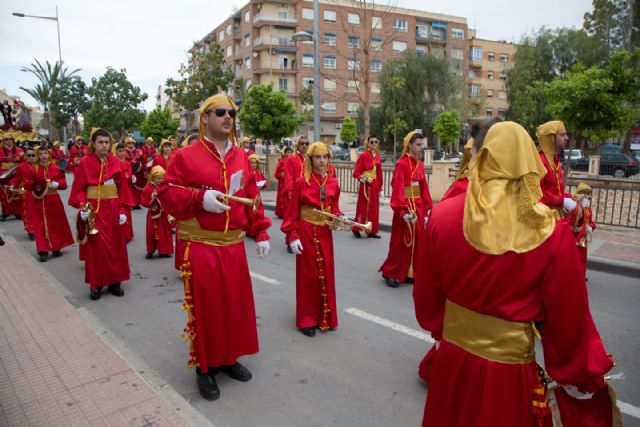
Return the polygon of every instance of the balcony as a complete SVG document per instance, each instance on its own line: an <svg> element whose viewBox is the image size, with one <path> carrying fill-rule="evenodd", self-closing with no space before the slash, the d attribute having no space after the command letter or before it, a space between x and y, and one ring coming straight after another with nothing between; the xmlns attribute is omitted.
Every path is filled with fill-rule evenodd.
<svg viewBox="0 0 640 427"><path fill-rule="evenodd" d="M259 28L266 25L275 25L295 28L297 25L297 19L294 14L280 13L276 15L263 14L259 14L253 17L253 24Z"/></svg>
<svg viewBox="0 0 640 427"><path fill-rule="evenodd" d="M233 29L233 40L239 41L242 40L242 33L240 28L238 27Z"/></svg>
<svg viewBox="0 0 640 427"><path fill-rule="evenodd" d="M481 69L482 67L482 62L479 60L471 59L473 60L470 60L469 64L471 68L476 68Z"/></svg>
<svg viewBox="0 0 640 427"><path fill-rule="evenodd" d="M260 37L253 40L253 46L257 51L266 49L271 48L279 52L287 53L285 52L294 53L296 48L296 43L289 38L283 37L266 37L264 38Z"/></svg>
<svg viewBox="0 0 640 427"><path fill-rule="evenodd" d="M287 74L296 74L298 70L295 64L291 65L285 66L281 64L273 63L275 64L271 67L260 64L254 71L255 74L280 74L278 75Z"/></svg>

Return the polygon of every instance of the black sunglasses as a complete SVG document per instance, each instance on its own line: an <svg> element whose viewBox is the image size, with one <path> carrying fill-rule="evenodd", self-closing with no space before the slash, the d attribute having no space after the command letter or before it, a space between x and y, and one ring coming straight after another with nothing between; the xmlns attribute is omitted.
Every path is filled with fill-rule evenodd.
<svg viewBox="0 0 640 427"><path fill-rule="evenodd" d="M34 154L26 154L26 157L36 157L36 155Z"/></svg>
<svg viewBox="0 0 640 427"><path fill-rule="evenodd" d="M299 142L298 145L301 146L309 146L309 142Z"/></svg>
<svg viewBox="0 0 640 427"><path fill-rule="evenodd" d="M378 144L379 142L380 141L374 140L370 140L369 143Z"/></svg>
<svg viewBox="0 0 640 427"><path fill-rule="evenodd" d="M217 108L213 110L211 110L207 113L215 112L213 113L218 117L222 117L226 114L228 114L231 118L235 118L236 116L236 110L230 109L221 108Z"/></svg>

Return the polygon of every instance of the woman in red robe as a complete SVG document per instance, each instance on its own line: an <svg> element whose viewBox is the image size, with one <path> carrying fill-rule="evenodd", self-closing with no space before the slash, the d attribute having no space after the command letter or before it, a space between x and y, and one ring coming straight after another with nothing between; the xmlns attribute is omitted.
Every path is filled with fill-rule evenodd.
<svg viewBox="0 0 640 427"><path fill-rule="evenodd" d="M147 160L140 149L136 148L136 142L131 136L124 139L125 150L124 155L126 161L129 162L132 174L132 178L130 182L130 191L134 201L133 209L139 209L141 195L145 185L146 185L146 166Z"/></svg>
<svg viewBox="0 0 640 427"><path fill-rule="evenodd" d="M157 197L158 190L158 186L164 178L166 172L159 166L154 166L151 170L149 176L149 182L143 191L141 201L142 206L148 208L146 226L146 244L147 250L146 259L152 259L153 253L157 250L160 258L169 258L173 252L173 242L171 228L168 216Z"/></svg>
<svg viewBox="0 0 640 427"><path fill-rule="evenodd" d="M336 300L332 230L326 222L327 217L313 210L318 210L342 216L339 206L340 189L338 181L328 174L328 166L331 153L326 144L319 142L310 145L305 155L304 175L296 181L293 188L293 196L289 202L281 228L286 235L291 247L296 256L296 326L305 336L315 336L315 327L323 331L337 329L338 323Z"/></svg>
<svg viewBox="0 0 640 427"><path fill-rule="evenodd" d="M285 196L284 188L285 174L285 165L287 160L293 151L291 147L287 146L281 150L281 157L277 165L276 171L274 176L278 182L277 187L275 214L277 217L282 219L284 216L286 201L288 200Z"/></svg>
<svg viewBox="0 0 640 427"><path fill-rule="evenodd" d="M424 172L424 165L421 160L424 137L412 130L403 140L404 146L403 154L396 164L391 184L392 190L390 205L393 211L392 227L388 255L380 269L383 278L388 287L398 288L400 282L413 282L413 273L416 243L419 239L421 232L428 220L428 216L432 206L432 202Z"/></svg>
<svg viewBox="0 0 640 427"><path fill-rule="evenodd" d="M360 181L356 210L355 221L364 224L370 221L372 225L371 231L366 234L368 238L380 238L379 231L379 213L380 199L384 198L383 184L382 165L379 150L379 142L375 136L370 135L367 139L367 149L358 158L355 164L353 172L353 177ZM360 228L355 227L351 230L355 237L360 238Z"/></svg>
<svg viewBox="0 0 640 427"><path fill-rule="evenodd" d="M72 245L74 241L61 198L57 190L65 190L67 186L65 174L54 164L50 160L50 148L45 144L37 148L37 162L34 167L28 190L31 192L33 198L32 217L34 221L36 249L41 262L47 261L49 251L55 257L62 256L61 249Z"/></svg>
<svg viewBox="0 0 640 427"><path fill-rule="evenodd" d="M78 218L79 243L85 246L85 282L90 285L90 299L95 300L100 299L102 287L108 286L110 293L116 296L123 296L124 292L121 287L121 282L130 279L127 248L121 226L127 219L124 208L133 204L133 200L123 172L120 160L111 153L111 136L105 129L93 129L89 147L90 153L81 160L76 170L68 204L80 210ZM87 208L90 203L91 209Z"/></svg>
<svg viewBox="0 0 640 427"><path fill-rule="evenodd" d="M60 147L60 141L57 140L53 142L50 152L51 152L50 158L51 156L51 162L56 165L60 168L59 162L66 159L66 155L65 154Z"/></svg>
<svg viewBox="0 0 640 427"><path fill-rule="evenodd" d="M119 143L115 145L115 151L116 157L120 160L123 174L126 182L131 186L133 185L133 180L136 180L131 171L131 164L125 160L125 147L123 143ZM134 234L132 216L132 207L124 205L122 208L128 220L121 226L126 243L130 242L134 238Z"/></svg>
<svg viewBox="0 0 640 427"><path fill-rule="evenodd" d="M173 156L173 152L171 142L168 140L163 140L160 145L159 151L157 156L153 159L152 167L156 166L160 166L166 171L171 161Z"/></svg>
<svg viewBox="0 0 640 427"><path fill-rule="evenodd" d="M84 137L80 135L76 136L74 145L70 148L67 169L70 172L74 173L81 159L88 154L88 147L84 143Z"/></svg>
<svg viewBox="0 0 640 427"><path fill-rule="evenodd" d="M468 192L437 203L418 247L420 263L416 265L414 300L417 320L436 340L437 353L430 373L428 393L422 426L487 426L498 427L550 425L549 403L535 358L532 321L544 321L542 341L546 372L562 386L559 391L586 398L593 392L593 407L599 411L608 406L600 415L613 414L603 375L613 366L591 317L584 277L580 269L574 238L567 223L563 221L556 223L554 213L540 202L540 179L546 172L526 131L515 122L502 122L492 126L470 168ZM568 416L594 415L590 410L585 412L575 411Z"/></svg>
<svg viewBox="0 0 640 427"><path fill-rule="evenodd" d="M27 191L31 184L30 182L33 177L34 165L36 161L36 152L34 148L28 147L25 152L25 157L26 161L19 164L9 184L12 189L22 189L26 191L22 194L23 200L23 209L22 218L25 231L28 233L30 240L34 240L35 236L35 230L33 216L33 196L31 191ZM12 191L8 191L8 194L12 194Z"/></svg>
<svg viewBox="0 0 640 427"><path fill-rule="evenodd" d="M11 170L11 169L24 161L24 151L19 147L15 147L15 139L11 131L0 131L0 136L2 140L2 144L0 144L0 175ZM2 215L0 215L0 221L3 221L11 215L15 215L16 219L22 219L23 209L23 198L20 193L9 190L9 183L12 177L8 176L0 180L0 201L2 208Z"/></svg>

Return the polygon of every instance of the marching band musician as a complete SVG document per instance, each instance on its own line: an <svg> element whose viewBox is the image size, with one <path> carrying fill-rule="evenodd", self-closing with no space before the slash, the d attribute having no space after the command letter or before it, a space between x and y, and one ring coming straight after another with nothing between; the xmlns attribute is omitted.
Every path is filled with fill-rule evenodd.
<svg viewBox="0 0 640 427"><path fill-rule="evenodd" d="M7 187L18 164L24 162L24 152L21 147L16 147L14 136L9 130L5 132L0 132L0 136L2 144L0 148L0 175L3 175L0 179L0 203L2 207L2 215L0 215L0 221L4 221L9 215L15 215L16 219L22 219L23 209L23 199L20 193L10 191Z"/></svg>
<svg viewBox="0 0 640 427"><path fill-rule="evenodd" d="M428 221L429 213L432 207L432 201L424 172L424 165L421 160L424 137L413 130L407 134L403 141L404 147L403 154L396 164L391 184L392 190L390 205L393 211L392 229L387 259L380 268L381 273L386 285L393 288L397 288L400 282L412 283L416 243L419 239L421 232Z"/></svg>
<svg viewBox="0 0 640 427"><path fill-rule="evenodd" d="M33 177L34 167L36 160L36 152L35 147L25 146L25 157L26 161L19 164L10 180L7 192L10 196L17 193L22 192L23 202L23 209L22 218L25 230L29 236L30 240L34 240L35 236L35 232L33 216L33 194L25 189L30 188L30 181Z"/></svg>
<svg viewBox="0 0 640 427"><path fill-rule="evenodd" d="M171 143L167 138L161 141L159 150L158 151L158 155L153 159L152 167L156 166L160 166L166 171L170 162L171 162L173 156L173 152Z"/></svg>
<svg viewBox="0 0 640 427"><path fill-rule="evenodd" d="M158 154L158 152L154 141L152 137L148 137L145 139L145 143L142 147L141 150L142 154L147 161L155 159L155 158Z"/></svg>
<svg viewBox="0 0 640 427"><path fill-rule="evenodd" d="M301 135L297 139L294 147L295 151L286 161L285 165L284 184L284 192L286 200L285 207L290 201L292 197L293 185L303 174L303 168L305 157L304 157L309 145L309 140L307 136ZM293 251L289 244L289 241L286 237L285 242L287 246L287 251L293 255Z"/></svg>
<svg viewBox="0 0 640 427"><path fill-rule="evenodd" d="M285 167L287 159L291 156L293 150L290 146L286 146L280 151L281 157L278 162L274 176L278 182L277 187L276 203L275 210L275 214L277 217L282 219L284 216L286 201L288 200L285 196L284 186L285 184Z"/></svg>
<svg viewBox="0 0 640 427"><path fill-rule="evenodd" d="M124 143L117 143L115 146L115 155L120 160L124 178L128 185L133 186L133 181L136 179L131 172L131 164L125 160L125 151L126 149ZM132 207L125 205L121 208L126 215L127 219L121 226L124 238L127 243L133 240L134 236L134 232L132 216Z"/></svg>
<svg viewBox="0 0 640 427"><path fill-rule="evenodd" d="M88 147L84 143L84 136L78 135L75 139L74 144L69 151L69 159L67 169L70 172L74 173L80 160L88 154Z"/></svg>
<svg viewBox="0 0 640 427"><path fill-rule="evenodd" d="M130 180L131 191L134 201L133 209L140 209L140 198L146 182L146 163L147 161L141 150L136 148L136 144L135 139L129 136L125 138L124 142L125 146L125 160L129 162L131 167L132 177L131 182Z"/></svg>
<svg viewBox="0 0 640 427"><path fill-rule="evenodd" d="M161 166L154 166L149 173L148 183L143 191L141 199L141 205L148 208L147 214L146 231L146 242L147 250L146 259L152 259L153 253L157 250L160 258L169 258L173 252L173 242L170 222L167 214L164 210L157 196L158 186L164 178L165 172Z"/></svg>
<svg viewBox="0 0 640 427"><path fill-rule="evenodd" d="M259 190L266 190L268 186L266 178L262 172L260 168L260 159L255 153L248 155L248 159L250 163L255 176L256 184Z"/></svg>
<svg viewBox="0 0 640 427"><path fill-rule="evenodd" d="M107 286L110 294L121 297L125 295L120 282L130 279L127 248L120 225L127 220L123 207L133 205L133 199L119 160L111 152L111 134L103 128L93 128L90 136L89 153L78 164L68 202L69 205L80 210L77 219L78 239L84 247L85 269L85 282L90 285L90 299L100 300L102 287Z"/></svg>
<svg viewBox="0 0 640 427"><path fill-rule="evenodd" d="M66 159L66 155L62 149L60 147L60 142L59 140L55 140L52 145L50 152L51 162L54 164L58 165L59 162Z"/></svg>
<svg viewBox="0 0 640 427"><path fill-rule="evenodd" d="M593 189L588 185L581 182L578 186L572 199L576 202L576 209L564 218L570 225L574 234L579 254L581 269L586 275L587 265L587 248L592 239L592 234L596 227L593 216L591 204Z"/></svg>
<svg viewBox="0 0 640 427"><path fill-rule="evenodd" d="M356 210L355 221L363 223L371 221L372 225L371 232L366 235L370 238L380 238L379 232L379 214L380 200L384 197L382 167L379 148L379 141L375 136L371 135L367 137L367 148L358 158L355 164L353 172L353 177L360 181ZM360 229L353 227L352 232L356 238L361 238Z"/></svg>
<svg viewBox="0 0 640 427"><path fill-rule="evenodd" d="M159 186L158 195L164 209L178 221L178 235L184 246L175 254L181 257L185 297L184 307L189 319L182 335L190 344L189 367L196 367L196 382L201 396L208 400L219 399L220 391L215 377L218 372L224 372L238 381L250 381L252 373L237 360L242 356L257 353L259 349L254 301L243 237L247 215L252 215L252 225L258 230L256 240L258 257L266 256L269 249L267 229L272 225L260 203L255 211L238 200L228 200L231 196L254 199L259 195L245 151L236 145L235 128L236 106L229 96L218 94L205 100L200 107L200 132L198 142L176 151L166 172L165 179Z"/></svg>
<svg viewBox="0 0 640 427"><path fill-rule="evenodd" d="M343 217L339 207L339 197L340 191L338 181L328 173L329 159L333 156L324 142L314 142L306 150L302 177L298 178L293 186L291 199L288 203L281 229L286 235L292 249L296 255L296 325L302 334L313 338L318 327L321 331L334 330L338 325L335 285L333 243L332 232L325 216L320 211Z"/></svg>

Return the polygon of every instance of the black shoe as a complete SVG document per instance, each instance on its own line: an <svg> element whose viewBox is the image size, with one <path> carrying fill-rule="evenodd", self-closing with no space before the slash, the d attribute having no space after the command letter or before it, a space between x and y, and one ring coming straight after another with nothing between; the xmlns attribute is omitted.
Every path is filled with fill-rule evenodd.
<svg viewBox="0 0 640 427"><path fill-rule="evenodd" d="M361 238L361 236L360 232L356 230L352 230L352 234L357 238Z"/></svg>
<svg viewBox="0 0 640 427"><path fill-rule="evenodd" d="M288 244L287 247L287 251L289 254L293 254L294 253L292 249Z"/></svg>
<svg viewBox="0 0 640 427"><path fill-rule="evenodd" d="M4 215L0 215L0 222L5 222L6 218Z"/></svg>
<svg viewBox="0 0 640 427"><path fill-rule="evenodd" d="M46 262L48 259L48 253L46 252L38 252L39 257L39 261L42 262Z"/></svg>
<svg viewBox="0 0 640 427"><path fill-rule="evenodd" d="M205 374L200 374L199 371L196 371L196 380L199 392L202 398L209 400L217 400L220 396L220 390L218 386L215 378L213 375Z"/></svg>
<svg viewBox="0 0 640 427"><path fill-rule="evenodd" d="M148 252L145 256L146 259L151 259L153 257L153 253L151 251L149 254Z"/></svg>
<svg viewBox="0 0 640 427"><path fill-rule="evenodd" d="M15 218L19 220L22 220L22 216L20 215L15 215Z"/></svg>
<svg viewBox="0 0 640 427"><path fill-rule="evenodd" d="M124 296L124 292L121 288L121 284L119 282L114 284L108 286L108 288L110 293L115 296L120 297Z"/></svg>
<svg viewBox="0 0 640 427"><path fill-rule="evenodd" d="M219 371L227 373L230 377L234 379L239 381L246 382L252 379L252 374L248 369L238 362L233 365L229 366L220 366Z"/></svg>
<svg viewBox="0 0 640 427"><path fill-rule="evenodd" d="M96 301L94 300L99 300L101 297L101 293L102 287L97 287L99 288L91 289L90 292L90 299Z"/></svg>
<svg viewBox="0 0 640 427"><path fill-rule="evenodd" d="M33 233L28 233L29 238L32 242L33 241L35 237Z"/></svg>
<svg viewBox="0 0 640 427"><path fill-rule="evenodd" d="M409 284L413 284L414 282L414 278L412 277L407 277L405 283Z"/></svg>
<svg viewBox="0 0 640 427"><path fill-rule="evenodd" d="M398 280L394 278L390 278L383 276L383 278L385 282L386 285L392 288L398 288L399 286L399 282Z"/></svg>
<svg viewBox="0 0 640 427"><path fill-rule="evenodd" d="M171 254L159 254L159 258L171 258Z"/></svg>
<svg viewBox="0 0 640 427"><path fill-rule="evenodd" d="M139 210L142 208L138 205L134 206L131 208L134 210Z"/></svg>
<svg viewBox="0 0 640 427"><path fill-rule="evenodd" d="M316 335L315 327L306 327L308 328L303 328L299 329L302 334L309 337L312 337Z"/></svg>
<svg viewBox="0 0 640 427"><path fill-rule="evenodd" d="M58 257L62 256L62 254L60 250L57 250L52 252L53 257Z"/></svg>
<svg viewBox="0 0 640 427"><path fill-rule="evenodd" d="M375 233L370 233L372 234L368 234L367 237L370 238L380 239L381 237L380 235Z"/></svg>

